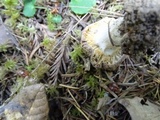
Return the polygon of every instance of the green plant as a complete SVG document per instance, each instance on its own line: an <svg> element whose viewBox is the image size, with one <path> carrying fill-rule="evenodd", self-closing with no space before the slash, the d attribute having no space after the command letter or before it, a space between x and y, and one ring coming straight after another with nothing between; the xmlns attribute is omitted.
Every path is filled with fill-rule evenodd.
<svg viewBox="0 0 160 120"><path fill-rule="evenodd" d="M47 11L47 24L50 31L51 29L51 31L55 29L56 24L57 24L61 23L62 19L61 15L57 14L53 14L49 11Z"/></svg>
<svg viewBox="0 0 160 120"><path fill-rule="evenodd" d="M107 10L114 12L122 10L124 6L120 4L115 4L117 5L114 5L108 8L110 9Z"/></svg>
<svg viewBox="0 0 160 120"><path fill-rule="evenodd" d="M70 4L69 5L72 11L77 14L84 14L90 11L92 7L96 4L96 0L84 0L86 1L82 0L71 0Z"/></svg>
<svg viewBox="0 0 160 120"><path fill-rule="evenodd" d="M25 23L19 23L17 26L17 27L20 31L22 33L35 33L36 31L35 27L31 26L33 27L28 27L27 25L27 21L23 22Z"/></svg>
<svg viewBox="0 0 160 120"><path fill-rule="evenodd" d="M100 98L104 97L104 96L106 92L103 88L102 90L100 90L96 91L97 97Z"/></svg>
<svg viewBox="0 0 160 120"><path fill-rule="evenodd" d="M42 62L38 59L32 59L34 60L30 61L29 65L28 65L24 68L28 69L26 70L32 73L31 74L32 77L37 79L38 80L42 79L43 78L45 73L48 71L50 66L49 65L45 63L40 63ZM35 70L33 69L38 68ZM40 67L37 67L38 66Z"/></svg>
<svg viewBox="0 0 160 120"><path fill-rule="evenodd" d="M32 60L29 65L28 65L24 68L28 69L26 70L30 72L38 65L39 61L37 64L35 60Z"/></svg>
<svg viewBox="0 0 160 120"><path fill-rule="evenodd" d="M49 96L54 96L59 94L59 92L56 87L57 86L49 86L47 90L46 89L47 94L51 95Z"/></svg>
<svg viewBox="0 0 160 120"><path fill-rule="evenodd" d="M20 77L17 77L16 82L17 83L13 85L11 89L12 93L14 93L19 92L19 91L22 87L25 81L24 82L24 78Z"/></svg>
<svg viewBox="0 0 160 120"><path fill-rule="evenodd" d="M82 116L82 115L79 110L78 111L75 107L71 107L73 108L70 110L71 115L78 117L78 116Z"/></svg>
<svg viewBox="0 0 160 120"><path fill-rule="evenodd" d="M5 75L7 74L6 70L4 66L0 66L0 82L4 80Z"/></svg>
<svg viewBox="0 0 160 120"><path fill-rule="evenodd" d="M91 102L91 106L87 106L91 109L97 108L96 107L98 103L98 99L94 97Z"/></svg>
<svg viewBox="0 0 160 120"><path fill-rule="evenodd" d="M42 42L41 45L44 46L45 49L49 51L50 51L55 44L55 40L53 38L53 40L47 37L45 37Z"/></svg>
<svg viewBox="0 0 160 120"><path fill-rule="evenodd" d="M85 54L82 47L79 45L78 45L74 47L74 49L70 54L71 58L76 65L76 72L79 73L83 73L84 71L84 63L82 63L83 58L85 55Z"/></svg>
<svg viewBox="0 0 160 120"><path fill-rule="evenodd" d="M2 45L0 45L0 52L6 52L8 47L10 47L6 44Z"/></svg>
<svg viewBox="0 0 160 120"><path fill-rule="evenodd" d="M42 79L44 76L46 72L47 74L48 69L49 71L50 66L48 64L42 63L31 75L38 80Z"/></svg>
<svg viewBox="0 0 160 120"><path fill-rule="evenodd" d="M23 0L24 5L23 14L27 17L33 17L35 15L36 11L35 5L36 1L37 0Z"/></svg>
<svg viewBox="0 0 160 120"><path fill-rule="evenodd" d="M78 64L79 63L81 58L83 58L84 53L83 48L79 45L78 45L74 47L74 49L70 54L71 58L73 61L74 62Z"/></svg>
<svg viewBox="0 0 160 120"><path fill-rule="evenodd" d="M51 31L54 30L55 26L55 23L54 25L52 18L53 20L53 16L51 12L49 10L47 13L47 25L50 31L51 29Z"/></svg>
<svg viewBox="0 0 160 120"><path fill-rule="evenodd" d="M98 84L98 82L97 78L96 78L92 75L88 75L90 76L86 75L85 77L87 84L87 86L91 88L92 89L96 89Z"/></svg>
<svg viewBox="0 0 160 120"><path fill-rule="evenodd" d="M17 10L18 3L19 5L18 0L3 0L2 3L2 4L5 8L5 10L3 10L3 13L11 18L7 20L10 21L8 22L12 25L14 25L19 17L20 16L20 12L21 11Z"/></svg>
<svg viewBox="0 0 160 120"><path fill-rule="evenodd" d="M14 60L8 59L4 64L5 69L8 70L13 70L16 66L16 62Z"/></svg>

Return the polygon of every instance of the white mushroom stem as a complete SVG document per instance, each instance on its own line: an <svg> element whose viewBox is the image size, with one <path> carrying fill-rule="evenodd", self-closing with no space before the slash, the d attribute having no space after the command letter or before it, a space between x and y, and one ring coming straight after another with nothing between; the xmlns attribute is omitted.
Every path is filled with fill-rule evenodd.
<svg viewBox="0 0 160 120"><path fill-rule="evenodd" d="M90 61L95 64L96 64L95 62L98 64L104 63L109 65L110 66L114 65L122 59L121 50L121 42L124 38L124 37L120 35L120 33L119 28L124 19L122 18L124 17L119 17L118 19L105 17L107 18L105 18L103 19L86 27L83 32L82 35L82 46L88 53L91 57L92 60ZM95 61L93 60L97 60Z"/></svg>
<svg viewBox="0 0 160 120"><path fill-rule="evenodd" d="M122 38L124 37L122 36L121 36L119 31L118 29L119 25L123 22L123 17L121 17L117 19L111 18L107 18L107 17L103 19L93 24L92 24L85 28L85 29L82 36L82 40L86 40L92 44L96 45L97 46L101 49L104 54L108 55L112 55L116 49L118 45L119 46L120 46Z"/></svg>

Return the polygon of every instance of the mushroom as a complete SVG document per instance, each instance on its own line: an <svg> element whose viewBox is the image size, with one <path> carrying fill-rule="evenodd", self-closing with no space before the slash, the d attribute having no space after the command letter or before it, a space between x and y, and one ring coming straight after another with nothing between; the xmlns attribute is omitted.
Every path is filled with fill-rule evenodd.
<svg viewBox="0 0 160 120"><path fill-rule="evenodd" d="M110 18L106 17L101 20L90 25L85 28L82 33L81 44L83 48L88 54L90 57L91 64L95 67L101 67L107 70L113 70L118 67L120 63L124 60L124 56L126 56L121 54L121 42L124 38L127 35L121 35L119 30L119 26L120 26L124 19L123 17L120 17L116 19L114 18Z"/></svg>
<svg viewBox="0 0 160 120"><path fill-rule="evenodd" d="M159 16L160 8L159 6L160 4L159 0L146 0L144 3L144 0L125 0L124 5L124 9L125 13L124 17L120 17L116 19L114 18L109 18L107 17L97 22L92 24L85 28L82 34L81 43L82 41L82 46L86 51L90 57L91 64L95 67L99 67L103 68L107 70L115 70L124 59L128 58L128 56L134 60L135 62L139 63L144 61L142 55L144 55L148 54L148 51L153 51L155 55L155 53L159 53L160 51L160 14Z"/></svg>

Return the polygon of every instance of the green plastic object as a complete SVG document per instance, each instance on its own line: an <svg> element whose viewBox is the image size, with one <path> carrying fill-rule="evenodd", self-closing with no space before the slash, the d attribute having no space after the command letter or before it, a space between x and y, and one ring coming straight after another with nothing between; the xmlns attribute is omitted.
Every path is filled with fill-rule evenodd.
<svg viewBox="0 0 160 120"><path fill-rule="evenodd" d="M70 4L69 5L72 11L77 14L84 14L90 11L95 4L96 6L96 0L71 0Z"/></svg>

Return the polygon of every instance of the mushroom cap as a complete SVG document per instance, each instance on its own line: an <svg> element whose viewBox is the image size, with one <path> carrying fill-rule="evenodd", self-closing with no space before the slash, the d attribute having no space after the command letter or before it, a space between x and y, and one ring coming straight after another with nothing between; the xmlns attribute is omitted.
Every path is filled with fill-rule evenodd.
<svg viewBox="0 0 160 120"><path fill-rule="evenodd" d="M81 43L84 50L87 52L90 57L90 58L92 65L96 67L100 65L106 69L111 69L116 67L121 60L122 59L121 50L121 41L123 40L123 36L121 36L119 31L118 29L122 22L123 22L123 18L121 17L117 19L113 18L110 18L106 17L101 20L90 25L85 28L82 33Z"/></svg>

